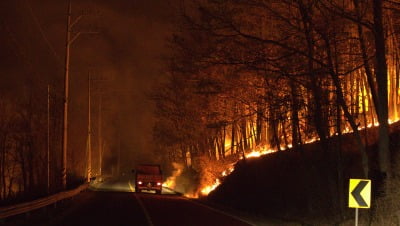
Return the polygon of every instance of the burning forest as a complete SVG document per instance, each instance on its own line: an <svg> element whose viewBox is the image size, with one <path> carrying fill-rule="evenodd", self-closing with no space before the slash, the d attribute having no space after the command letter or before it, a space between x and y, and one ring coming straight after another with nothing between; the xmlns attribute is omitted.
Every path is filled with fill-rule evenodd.
<svg viewBox="0 0 400 226"><path fill-rule="evenodd" d="M367 132L361 133L363 129L375 126L379 127L379 170L383 175L391 176L389 148L389 124L399 120L399 30L399 5L391 1L238 1L196 1L182 3L180 16L175 25L178 31L168 40L173 53L166 63L167 79L160 83L153 95L156 106L157 121L154 130L154 138L162 153L168 161L184 165L169 180L174 180L186 169L192 169L198 173L198 178L193 179L198 186L194 193L182 191L191 197L205 196L221 183L221 178L233 171L234 163L243 158L250 158L299 147L317 140L324 144L328 139L351 133L356 141L356 148L361 156L363 177L368 177L369 163L366 151Z"/></svg>
<svg viewBox="0 0 400 226"><path fill-rule="evenodd" d="M294 198L308 203L304 211L320 208L311 201L319 202L319 188L328 187L330 192L340 194L339 201L331 201L332 207L343 208L345 182L350 175L377 181L377 194L391 194L398 176L396 161L400 112L400 3L396 0L281 0L225 0L113 1L91 0L57 3L53 1L43 0L43 5L5 1L0 2L0 30L3 31L0 70L4 77L0 88L0 205L46 196L92 181L95 177L123 179L132 186L132 168L141 163L156 164L164 169L164 185L191 198L225 198L225 203L242 204L230 198L242 196L236 189L241 188L247 191L249 199L259 200L245 184L257 177L264 187L279 193L283 175L297 182L304 176L309 181L315 177L324 180L324 173L334 179L316 188L314 193L303 195L315 189L303 185ZM161 194L159 178L156 191ZM276 196L285 199L283 193ZM88 13L79 14L78 9ZM258 196L264 195L260 188ZM279 207L286 208L287 202Z"/></svg>

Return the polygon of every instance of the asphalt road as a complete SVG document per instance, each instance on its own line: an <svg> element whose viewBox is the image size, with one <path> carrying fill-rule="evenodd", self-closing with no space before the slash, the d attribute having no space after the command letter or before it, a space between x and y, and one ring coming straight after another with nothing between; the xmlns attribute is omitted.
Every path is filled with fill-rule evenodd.
<svg viewBox="0 0 400 226"><path fill-rule="evenodd" d="M43 225L66 226L102 226L100 225L121 226L129 225L138 226L206 226L245 226L249 224L233 216L181 196L166 188L160 196L152 193L135 193L131 181L110 180L100 183L94 183L90 190L83 192L65 203L41 213L47 217L39 217L31 216L18 223L14 223L9 225Z"/></svg>

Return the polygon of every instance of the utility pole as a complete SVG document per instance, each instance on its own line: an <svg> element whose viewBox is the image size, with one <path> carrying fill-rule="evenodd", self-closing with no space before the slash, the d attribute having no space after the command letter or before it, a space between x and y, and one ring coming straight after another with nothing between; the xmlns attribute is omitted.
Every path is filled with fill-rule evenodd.
<svg viewBox="0 0 400 226"><path fill-rule="evenodd" d="M50 192L50 85L48 85L47 90L47 194L51 193Z"/></svg>
<svg viewBox="0 0 400 226"><path fill-rule="evenodd" d="M63 129L62 144L63 142L62 151L62 170L61 174L62 180L62 189L65 190L67 183L67 162L68 128L68 112L69 90L69 75L70 53L70 47L75 40L83 33L90 34L96 34L99 32L79 32L75 33L71 39L72 30L73 26L83 17L80 14L75 20L71 22L72 11L71 6L71 0L69 0L68 9L67 23L66 42L65 70L64 83L64 106L63 125Z"/></svg>
<svg viewBox="0 0 400 226"><path fill-rule="evenodd" d="M87 169L87 182L90 182L91 174L91 164L92 160L91 151L91 75L89 71L88 78L88 130L87 147L88 155L87 164L88 168Z"/></svg>
<svg viewBox="0 0 400 226"><path fill-rule="evenodd" d="M102 135L102 95L100 92L99 101L98 118L98 141L99 159L99 176L103 175L102 174L102 154L103 150Z"/></svg>
<svg viewBox="0 0 400 226"><path fill-rule="evenodd" d="M67 147L68 125L68 108L69 86L69 59L70 51L71 23L71 1L69 1L68 10L67 20L66 45L65 67L64 86L64 104L63 127L63 134L62 141L63 139L62 154L62 170L61 174L62 180L62 189L64 190L66 189L67 175Z"/></svg>
<svg viewBox="0 0 400 226"><path fill-rule="evenodd" d="M121 174L121 144L120 131L119 131L120 129L118 128L118 149L117 164L117 173L119 177ZM118 119L118 121L120 125L120 121Z"/></svg>
<svg viewBox="0 0 400 226"><path fill-rule="evenodd" d="M102 91L95 92L97 91L92 92L91 90L91 94L98 94L98 102L97 123L97 135L98 161L97 166L98 170L97 171L97 175L100 176L102 175L102 164L103 160L102 160L104 149L105 143L103 139L102 131L103 109L103 92L101 88L102 87L97 88ZM91 82L105 82L110 80L99 78L97 79L91 79Z"/></svg>

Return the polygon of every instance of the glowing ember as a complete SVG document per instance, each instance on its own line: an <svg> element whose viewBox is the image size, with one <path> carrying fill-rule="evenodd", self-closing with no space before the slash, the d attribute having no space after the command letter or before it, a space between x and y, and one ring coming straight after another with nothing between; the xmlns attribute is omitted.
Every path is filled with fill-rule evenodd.
<svg viewBox="0 0 400 226"><path fill-rule="evenodd" d="M310 139L305 141L306 144L312 143L319 140L319 138L312 138Z"/></svg>
<svg viewBox="0 0 400 226"><path fill-rule="evenodd" d="M184 194L185 197L190 198L196 199L200 197L196 194L191 194L193 193L189 194Z"/></svg>
<svg viewBox="0 0 400 226"><path fill-rule="evenodd" d="M271 150L265 149L261 151L253 151L245 155L247 159L248 158L255 158L259 157L263 155L270 154L276 152L276 150Z"/></svg>
<svg viewBox="0 0 400 226"><path fill-rule="evenodd" d="M216 179L214 183L215 184L213 184L209 186L207 186L201 189L201 191L200 191L202 195L206 196L207 195L222 183L220 181L219 179Z"/></svg>
<svg viewBox="0 0 400 226"><path fill-rule="evenodd" d="M175 178L173 178L172 176L168 178L167 179L162 185L164 187L172 188L175 187L176 183L175 182Z"/></svg>
<svg viewBox="0 0 400 226"><path fill-rule="evenodd" d="M266 147L264 148L259 148L259 150L254 150L249 153L245 154L245 157L248 158L257 158L264 155L270 154L276 152L276 150L271 149L267 149ZM201 188L200 193L201 195L205 196L218 187L221 183L219 179L217 177L213 183L212 185L206 185ZM234 170L234 164L231 164L227 170L225 170L221 173L221 177L225 177L232 173ZM193 195L192 195L187 196L187 197L191 196L193 197ZM197 196L198 195L194 195L196 198Z"/></svg>
<svg viewBox="0 0 400 226"><path fill-rule="evenodd" d="M234 168L232 164L230 167L230 168L222 172L222 176L224 177L228 175L234 171Z"/></svg>

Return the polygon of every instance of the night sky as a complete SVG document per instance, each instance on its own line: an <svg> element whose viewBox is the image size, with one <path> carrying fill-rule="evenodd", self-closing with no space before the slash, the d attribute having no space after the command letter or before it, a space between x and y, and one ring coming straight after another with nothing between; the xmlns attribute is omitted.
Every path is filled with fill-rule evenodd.
<svg viewBox="0 0 400 226"><path fill-rule="evenodd" d="M89 71L96 80L107 80L93 82L93 124L96 119L99 89L103 92L104 115L103 128L105 136L112 137L112 144L106 144L106 149L115 149L117 136L121 138L121 145L126 163L133 161L145 161L151 158L150 154L153 119L152 115L153 105L147 97L157 80L162 76L162 58L167 52L165 41L170 30L174 6L170 1L160 0L86 0L82 1L72 1L72 10L73 20L83 12L84 17L74 26L73 31L96 31L100 34L83 34L72 44L70 70L69 157L73 164L78 163L80 158L75 150L85 150L87 117L87 79ZM31 92L34 96L46 98L47 84L51 85L58 93L53 95L62 96L67 10L68 0L5 0L0 2L0 24L1 34L0 40L1 78L0 91L2 95L8 95L18 99ZM94 136L93 143L97 142Z"/></svg>

